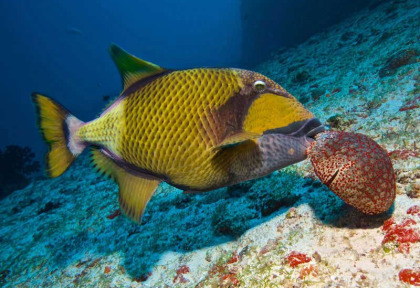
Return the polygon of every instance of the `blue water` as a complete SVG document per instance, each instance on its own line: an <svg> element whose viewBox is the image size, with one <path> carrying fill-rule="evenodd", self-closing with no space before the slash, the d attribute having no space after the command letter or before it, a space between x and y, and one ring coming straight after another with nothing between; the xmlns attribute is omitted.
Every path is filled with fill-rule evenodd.
<svg viewBox="0 0 420 288"><path fill-rule="evenodd" d="M3 41L0 50L2 56L0 84L2 104L0 108L0 147L12 144L30 146L40 158L46 150L35 124L35 114L29 95L34 91L40 92L56 99L81 119L86 121L95 117L103 107L103 95L115 96L120 93L120 77L106 50L111 43L115 43L142 58L167 68L182 68L203 66L251 68L263 60L270 58L270 53L279 49L299 44L315 33L321 31L352 13L368 5L369 1L312 0L282 1L232 0L196 1L192 0L124 1L95 0L91 1L57 1L5 0L0 2L0 34Z"/></svg>

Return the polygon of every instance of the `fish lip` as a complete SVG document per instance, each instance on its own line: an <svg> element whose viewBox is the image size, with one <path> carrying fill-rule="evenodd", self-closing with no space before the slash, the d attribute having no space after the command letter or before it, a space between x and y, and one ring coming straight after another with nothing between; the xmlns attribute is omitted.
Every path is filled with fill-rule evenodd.
<svg viewBox="0 0 420 288"><path fill-rule="evenodd" d="M286 127L271 129L264 132L264 134L279 134L291 136L296 137L300 137L305 136L313 139L318 134L326 130L320 120L316 118L312 118L302 121L294 122Z"/></svg>
<svg viewBox="0 0 420 288"><path fill-rule="evenodd" d="M319 119L315 118L314 118L309 121L313 120L309 125L306 134L306 136L314 139L316 135L325 131L327 131L326 130L325 126L321 123Z"/></svg>

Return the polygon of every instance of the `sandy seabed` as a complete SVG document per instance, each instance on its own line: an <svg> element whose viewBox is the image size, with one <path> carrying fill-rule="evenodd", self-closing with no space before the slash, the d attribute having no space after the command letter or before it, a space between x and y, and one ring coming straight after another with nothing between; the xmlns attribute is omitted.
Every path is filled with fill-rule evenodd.
<svg viewBox="0 0 420 288"><path fill-rule="evenodd" d="M117 186L111 181L98 177L89 166L88 157L83 157L66 173L57 179L37 180L24 189L13 193L1 202L0 253L0 286L5 287L410 287L409 282L420 284L420 213L416 207L420 206L420 87L420 3L415 0L397 0L371 6L292 49L280 50L255 69L277 81L298 99L332 130L362 133L372 138L390 153L397 178L397 199L389 212L376 216L364 215L344 203L317 180L310 162L306 160L261 179L199 195L186 194L165 184L160 186L148 206L141 226L118 214Z"/></svg>

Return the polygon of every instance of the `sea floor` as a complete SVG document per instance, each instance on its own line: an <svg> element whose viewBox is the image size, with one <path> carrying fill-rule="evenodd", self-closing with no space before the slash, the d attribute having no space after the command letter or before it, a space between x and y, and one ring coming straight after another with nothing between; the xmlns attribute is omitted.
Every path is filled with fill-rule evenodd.
<svg viewBox="0 0 420 288"><path fill-rule="evenodd" d="M364 215L344 203L318 180L309 161L293 165L264 178L203 194L186 194L165 184L161 185L149 203L141 225L135 224L119 214L116 184L93 173L87 156L82 156L68 172L56 179L40 179L1 201L0 208L0 286L5 287L410 287L410 283L420 285L420 43L420 3L415 0L380 1L293 49L280 50L269 60L254 69L272 78L294 95L331 129L363 133L376 141L390 153L397 178L397 199L389 212L376 216Z"/></svg>

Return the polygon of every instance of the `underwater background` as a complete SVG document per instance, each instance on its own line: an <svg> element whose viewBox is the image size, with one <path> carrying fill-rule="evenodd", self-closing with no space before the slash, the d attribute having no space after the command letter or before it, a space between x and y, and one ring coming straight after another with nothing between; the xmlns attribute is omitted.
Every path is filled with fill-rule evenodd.
<svg viewBox="0 0 420 288"><path fill-rule="evenodd" d="M4 287L408 287L420 284L420 109L420 2L415 0L330 1L324 0L274 1L270 0L204 1L5 1L0 1L1 60L0 166L1 170L0 285ZM166 184L161 185L148 205L141 226L119 215L117 184L98 176L90 166L88 154L84 155L61 177L49 180L41 173L46 146L39 134L30 94L35 91L51 96L83 120L93 119L121 90L120 76L108 54L107 47L113 42L139 57L165 67L178 69L194 67L236 67L257 71L273 79L296 97L331 130L364 133L387 150L392 160L397 178L397 199L389 212L376 216L364 215L344 203L317 179L308 160L262 178L199 195L187 194Z"/></svg>

